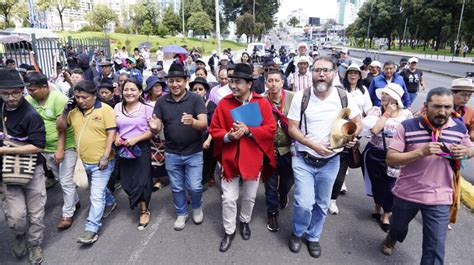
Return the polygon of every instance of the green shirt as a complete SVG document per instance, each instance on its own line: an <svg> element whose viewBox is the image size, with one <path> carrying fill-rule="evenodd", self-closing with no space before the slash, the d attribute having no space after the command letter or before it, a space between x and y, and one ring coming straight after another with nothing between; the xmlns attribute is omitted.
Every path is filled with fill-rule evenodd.
<svg viewBox="0 0 474 265"><path fill-rule="evenodd" d="M58 135L56 127L56 121L58 117L62 114L64 107L68 100L68 98L63 94L57 91L50 91L49 95L44 105L45 106L40 106L37 100L33 99L29 94L26 99L36 110L39 113L45 124L46 134L46 145L43 151L51 153L57 150ZM72 128L68 126L66 133L65 149L75 148L74 132Z"/></svg>

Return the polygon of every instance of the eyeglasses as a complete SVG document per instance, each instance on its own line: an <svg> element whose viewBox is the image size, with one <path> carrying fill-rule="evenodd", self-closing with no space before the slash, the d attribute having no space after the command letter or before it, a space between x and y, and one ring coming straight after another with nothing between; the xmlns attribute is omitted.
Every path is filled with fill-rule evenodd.
<svg viewBox="0 0 474 265"><path fill-rule="evenodd" d="M318 73L318 74L322 72L323 74L327 74L333 71L334 71L334 69L328 68L315 68L314 67L313 72Z"/></svg>
<svg viewBox="0 0 474 265"><path fill-rule="evenodd" d="M3 91L1 93L0 91L0 96L3 98L8 99L11 95L14 98L18 98L22 96L23 94L23 92L21 91L14 91L10 93Z"/></svg>

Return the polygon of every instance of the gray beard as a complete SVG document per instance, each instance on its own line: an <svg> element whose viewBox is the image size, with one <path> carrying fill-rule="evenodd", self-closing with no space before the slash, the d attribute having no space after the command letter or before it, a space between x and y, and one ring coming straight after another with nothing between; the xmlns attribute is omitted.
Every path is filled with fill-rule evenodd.
<svg viewBox="0 0 474 265"><path fill-rule="evenodd" d="M318 92L327 92L332 85L332 81L328 82L322 81L314 81L313 84L314 89Z"/></svg>

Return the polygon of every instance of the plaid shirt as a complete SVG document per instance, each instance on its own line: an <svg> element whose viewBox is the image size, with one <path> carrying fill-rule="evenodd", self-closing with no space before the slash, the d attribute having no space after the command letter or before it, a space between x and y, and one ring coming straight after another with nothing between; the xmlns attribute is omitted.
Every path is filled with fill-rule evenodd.
<svg viewBox="0 0 474 265"><path fill-rule="evenodd" d="M312 83L312 76L310 71L308 71L303 75L298 72L300 71L297 71L289 76L288 78L288 82L292 88L292 91L297 92L311 87Z"/></svg>

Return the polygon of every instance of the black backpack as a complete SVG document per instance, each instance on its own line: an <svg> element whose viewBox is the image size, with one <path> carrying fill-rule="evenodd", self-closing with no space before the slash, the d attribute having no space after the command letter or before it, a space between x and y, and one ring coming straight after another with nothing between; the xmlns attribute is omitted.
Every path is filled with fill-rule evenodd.
<svg viewBox="0 0 474 265"><path fill-rule="evenodd" d="M304 118L305 130L305 135L307 135L307 121L305 111L307 109L311 95L312 89L308 88L309 89L305 89L303 95L301 103L300 119L299 126L300 131L302 127L302 124ZM347 108L348 104L347 92L340 86L338 85L334 87L337 89L337 90L339 97L341 101L342 108Z"/></svg>

